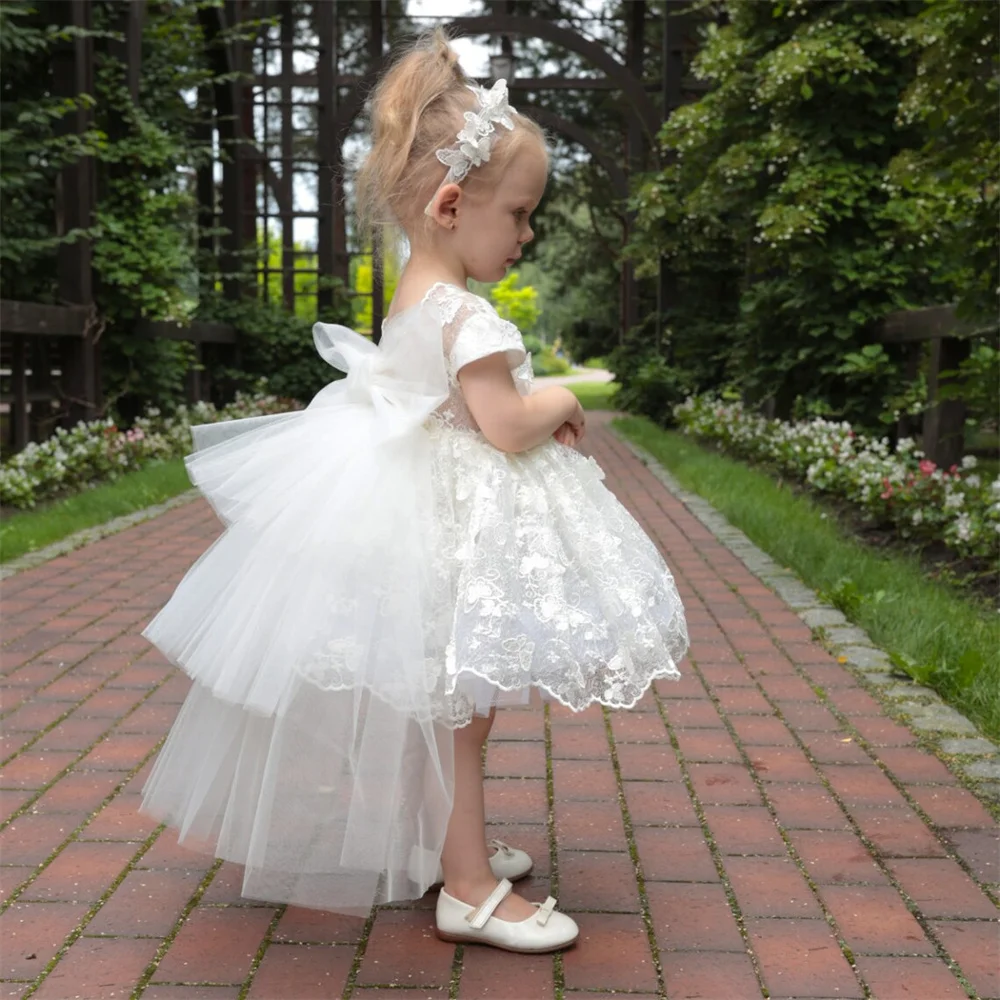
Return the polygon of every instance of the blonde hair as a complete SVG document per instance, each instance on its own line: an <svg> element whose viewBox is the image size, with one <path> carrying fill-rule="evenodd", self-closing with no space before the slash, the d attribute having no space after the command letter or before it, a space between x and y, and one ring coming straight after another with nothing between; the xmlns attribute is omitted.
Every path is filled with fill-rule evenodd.
<svg viewBox="0 0 1000 1000"><path fill-rule="evenodd" d="M424 34L399 54L372 93L370 115L372 147L356 178L357 211L362 232L369 235L376 226L402 227L411 233L423 218L423 210L448 171L436 156L437 150L452 146L464 124L464 112L477 110L476 96L467 88L473 82L465 75L443 29ZM524 115L512 115L515 125L513 132L503 132L488 162L471 170L463 186L475 188L484 185L504 171L517 151L531 139L546 149L544 131Z"/></svg>

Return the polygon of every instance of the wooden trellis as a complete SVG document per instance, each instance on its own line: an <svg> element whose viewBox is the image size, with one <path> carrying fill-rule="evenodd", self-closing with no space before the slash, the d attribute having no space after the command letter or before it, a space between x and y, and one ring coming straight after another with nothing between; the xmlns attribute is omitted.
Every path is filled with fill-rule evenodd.
<svg viewBox="0 0 1000 1000"><path fill-rule="evenodd" d="M101 328L94 309L90 246L86 240L60 245L56 264L58 297L66 306L42 306L31 303L0 302L0 331L3 335L3 363L11 369L11 380L9 432L11 444L19 451L32 437L28 414L33 412L36 436L48 434L57 418L71 422L96 416L100 398L97 344ZM90 225L95 197L93 162L89 157L83 157L63 168L57 183L54 227L57 235ZM52 59L53 93L72 99L93 91L94 52L91 37L77 36L56 47ZM53 18L79 29L89 29L91 21L91 0L59 0L51 5ZM84 133L90 124L90 112L81 104L58 122L64 132ZM52 399L59 400L60 408L53 413ZM129 29L137 30L135 19L129 18ZM54 371L60 384L52 384Z"/></svg>
<svg viewBox="0 0 1000 1000"><path fill-rule="evenodd" d="M205 119L200 138L207 144L214 134L222 154L221 184L217 184L214 163L200 168L196 180L201 249L216 259L226 298L271 293L271 270L277 273L280 300L291 310L300 294L296 278L308 280L307 293L321 312L332 305L334 292L324 277L348 284L351 255L365 248L350 247L344 195L344 147L396 30L379 1L367 5L368 70L360 76L341 72L342 9L336 0L299 3L288 0L225 0L221 6L199 10L206 57L218 82L199 91L198 102ZM665 115L687 98L682 81L683 53L692 47L689 21L672 16L664 33L662 80L651 85L641 78L648 5L641 0L626 4L627 57L624 63L576 31L534 17L518 16L510 0L497 0L488 16L457 18L445 24L454 35L541 38L579 54L604 76L583 78L550 77L511 80L520 107L546 127L586 147L606 171L618 196L625 197L630 172L646 164L653 138ZM94 307L89 247L84 240L59 248L59 296L65 308L4 301L0 307L5 362L11 368L11 444L16 448L47 432L46 418L68 423L97 416L101 407L99 352L100 320ZM614 89L622 92L626 121L624 155L616 158L583 128L531 103L531 94L554 89ZM90 225L95 203L93 164L85 157L62 171L56 224L60 231ZM53 73L57 92L72 96L93 90L93 39L76 37L53 56ZM145 0L121 4L121 50L132 95L138 94ZM202 343L234 342L239 335L216 324L144 324L134 334L191 339L199 355ZM92 0L59 0L49 6L54 21L89 27ZM637 322L638 295L630 264L623 265L621 329ZM312 219L317 236L315 250L299 251L294 242L296 220ZM373 336L378 337L382 316L382 275L375 265L371 292ZM277 18L251 42L235 36L230 29L260 18ZM314 187L315 208L299 208L295 195L297 182ZM271 269L272 222L280 233L280 267ZM65 127L84 131L89 115L83 108L64 122ZM195 371L187 383L190 399L200 398L204 387ZM669 304L669 275L663 271L658 306ZM683 0L664 0L661 9L672 15L683 9ZM264 254L257 260L258 231L263 235ZM315 265L302 267L301 255L315 256ZM304 45L297 29L307 30L313 41ZM63 401L58 411L48 402L56 396ZM296 58L312 63L307 69L296 65ZM58 372L59 386L51 384L51 372ZM316 128L307 136L306 121ZM211 235L218 225L225 235Z"/></svg>

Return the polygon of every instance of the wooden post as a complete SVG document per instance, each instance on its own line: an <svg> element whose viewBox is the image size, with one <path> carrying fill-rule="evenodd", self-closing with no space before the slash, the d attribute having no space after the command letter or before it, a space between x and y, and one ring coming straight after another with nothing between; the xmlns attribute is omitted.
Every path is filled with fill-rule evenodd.
<svg viewBox="0 0 1000 1000"><path fill-rule="evenodd" d="M377 231L373 234L372 251L372 332L373 340L377 344L380 340L384 309L384 247ZM370 64L374 68L381 64L383 56L383 0L375 0L369 5L370 13Z"/></svg>
<svg viewBox="0 0 1000 1000"><path fill-rule="evenodd" d="M96 418L98 404L97 349L93 330L74 342L67 352L68 369L63 376L65 391L69 398L67 417L69 424ZM92 157L82 157L61 170L57 184L56 201L56 231L58 235L91 226L95 191ZM77 37L55 48L52 59L53 87L55 94L71 98L93 93L93 40L88 37ZM62 303L88 306L93 304L93 291L90 242L84 238L69 244L61 244L58 249L58 293ZM57 0L51 7L56 24L70 24L78 29L88 30L91 22L91 0ZM56 123L61 133L83 133L90 124L91 115L87 109L81 107Z"/></svg>
<svg viewBox="0 0 1000 1000"><path fill-rule="evenodd" d="M213 292L220 268L217 253L217 241L213 232L219 222L216 203L215 158L214 152L210 160L198 167L196 176L198 243L202 259L199 269L199 283L206 294ZM198 88L197 103L198 119L194 132L197 142L210 149L215 143L216 117L215 93L210 85L203 85ZM202 43L213 72L221 70L217 38L220 26L218 12L207 7L198 10L198 19L202 34ZM212 261L212 272L206 273L204 269Z"/></svg>
<svg viewBox="0 0 1000 1000"><path fill-rule="evenodd" d="M285 309L294 310L295 298L294 214L294 165L292 161L294 148L292 99L294 70L294 20L295 10L292 4L282 6L280 35L281 49L281 130L280 143L282 160L280 175L281 192L277 192L282 230L282 298ZM264 158L268 155L265 147Z"/></svg>
<svg viewBox="0 0 1000 1000"><path fill-rule="evenodd" d="M241 282L243 239L244 158L241 141L242 133L240 117L241 111L239 98L241 86L238 82L228 80L214 83L215 101L220 150L227 158L223 166L221 220L226 231L221 240L221 254L224 294L227 299L238 299L242 293ZM208 52L215 75L237 72L238 67L236 45L223 46L217 39ZM225 23L231 25L239 14L238 0L225 0ZM203 11L206 18L222 18L224 12L216 8Z"/></svg>
<svg viewBox="0 0 1000 1000"><path fill-rule="evenodd" d="M254 44L237 37L232 44L231 49L234 71L240 74L235 84L234 99L236 103L238 164L241 172L241 216L242 222L241 255L247 267L246 257L256 259L257 245L257 176L258 164L252 149L255 138L253 67ZM232 24L236 24L253 15L254 5L253 0L224 0L234 11ZM254 282L243 284L243 296L254 299L258 292ZM281 3L282 7L291 7L291 3Z"/></svg>
<svg viewBox="0 0 1000 1000"><path fill-rule="evenodd" d="M342 149L336 126L339 100L336 80L338 73L338 0L314 4L315 27L319 48L317 59L318 117L317 153L318 157L317 186L318 197L317 242L317 261L320 278L339 277L346 282L348 275L340 273L336 238L338 214L343 222L342 193L341 181L343 170ZM320 287L317 294L317 312L321 316L332 308L334 296L332 288Z"/></svg>
<svg viewBox="0 0 1000 1000"><path fill-rule="evenodd" d="M201 340L194 340L195 364L186 372L185 385L185 393L188 404L193 404L202 400L202 382L203 346Z"/></svg>
<svg viewBox="0 0 1000 1000"><path fill-rule="evenodd" d="M203 269L215 256L215 237L212 232L216 226L214 162L214 155L210 160L197 168L196 181L198 242L202 260L199 270L199 282L205 293L214 290L217 266L213 267L212 273L205 273ZM197 108L199 120L194 129L196 140L205 147L211 147L214 136L214 107L210 87L198 87Z"/></svg>
<svg viewBox="0 0 1000 1000"><path fill-rule="evenodd" d="M66 339L51 340L47 337L35 338L32 352L33 356L29 355L33 377L29 392L29 399L32 403L32 412L29 427L29 437L33 440L44 440L49 437L60 420L59 410L53 411L52 401L59 398L58 388L53 377L53 368L64 369L66 355L70 349L70 344ZM31 398L32 394L43 397L44 408L37 407Z"/></svg>
<svg viewBox="0 0 1000 1000"><path fill-rule="evenodd" d="M930 364L928 374L928 407L924 414L923 429L923 449L929 458L939 466L946 469L961 462L964 451L964 431L966 408L964 401L960 399L939 400L940 388L954 382L954 377L942 376L942 372L953 371L970 355L970 341L951 337L932 340Z"/></svg>
<svg viewBox="0 0 1000 1000"><path fill-rule="evenodd" d="M645 25L646 5L645 0L634 0L625 7L627 21L627 42L626 67L638 80L642 81L645 44ZM628 330L638 323L639 293L633 261L622 260L622 306L620 343ZM630 183L642 168L645 156L645 141L641 123L633 116L629 116L627 128L627 157ZM626 210L624 240L628 241L634 221L634 213Z"/></svg>
<svg viewBox="0 0 1000 1000"><path fill-rule="evenodd" d="M882 343L914 343L931 340L932 347L928 373L928 398L923 420L922 449L929 458L941 467L948 468L961 461L964 449L965 403L959 399L939 400L939 389L955 380L952 376L942 376L942 372L955 371L971 352L970 337L996 331L994 326L980 327L956 318L954 305L944 305L893 312L886 317L878 333L878 341Z"/></svg>
<svg viewBox="0 0 1000 1000"><path fill-rule="evenodd" d="M28 443L30 438L28 424L27 348L27 337L23 335L15 335L12 339L13 356L12 361L12 400L10 412L12 445L15 451L21 451Z"/></svg>
<svg viewBox="0 0 1000 1000"><path fill-rule="evenodd" d="M661 97L663 121L667 121L671 114L683 103L682 86L684 49L688 27L688 18L681 13L687 5L686 0L663 0L663 18L661 44ZM660 257L657 284L657 343L662 347L664 332L664 317L675 304L677 295L677 278L668 266L666 258ZM671 334L667 347L667 362L673 366L675 359L675 337Z"/></svg>
<svg viewBox="0 0 1000 1000"><path fill-rule="evenodd" d="M127 68L127 83L132 102L138 104L142 59L142 38L146 9L146 0L130 0L127 10L127 19L125 47L125 60Z"/></svg>
<svg viewBox="0 0 1000 1000"><path fill-rule="evenodd" d="M905 357L904 362L904 369L906 381L911 383L917 380L920 374L922 355L922 348L920 343L911 343L904 346ZM896 440L913 435L915 428L916 418L901 412L896 424Z"/></svg>

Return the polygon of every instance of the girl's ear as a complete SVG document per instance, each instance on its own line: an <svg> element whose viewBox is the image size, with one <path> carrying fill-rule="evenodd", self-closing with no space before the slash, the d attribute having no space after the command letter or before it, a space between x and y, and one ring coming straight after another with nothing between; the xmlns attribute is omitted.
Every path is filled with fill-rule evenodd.
<svg viewBox="0 0 1000 1000"><path fill-rule="evenodd" d="M444 185L438 189L428 208L427 214L441 227L450 230L454 229L457 225L459 209L462 198L462 190L455 182Z"/></svg>

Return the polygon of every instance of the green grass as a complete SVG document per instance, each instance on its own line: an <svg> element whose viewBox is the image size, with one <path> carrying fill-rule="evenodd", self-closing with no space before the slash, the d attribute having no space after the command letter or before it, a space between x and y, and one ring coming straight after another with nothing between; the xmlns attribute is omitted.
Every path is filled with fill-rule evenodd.
<svg viewBox="0 0 1000 1000"><path fill-rule="evenodd" d="M945 585L928 579L916 557L872 551L850 536L810 498L781 487L767 474L705 449L679 433L662 430L644 418L618 418L613 425L630 440L647 450L687 488L705 498L782 566L790 568L813 590L847 595L850 601L840 609L871 636L874 643L888 652L904 655L929 674L924 680L989 735L1000 738L1000 615Z"/></svg>
<svg viewBox="0 0 1000 1000"><path fill-rule="evenodd" d="M609 382L581 382L565 386L577 396L585 410L614 410L613 396L618 387L617 383Z"/></svg>
<svg viewBox="0 0 1000 1000"><path fill-rule="evenodd" d="M182 459L174 459L125 474L117 480L55 501L39 509L6 514L0 527L0 562L6 562L60 540L82 529L102 524L112 519L164 501L191 488Z"/></svg>

